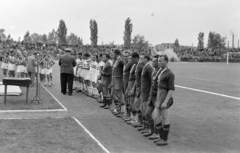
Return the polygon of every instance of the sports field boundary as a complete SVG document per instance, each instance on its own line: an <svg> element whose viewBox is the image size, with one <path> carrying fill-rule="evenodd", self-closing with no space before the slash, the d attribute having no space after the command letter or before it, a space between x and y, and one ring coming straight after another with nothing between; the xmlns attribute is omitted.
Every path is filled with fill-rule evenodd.
<svg viewBox="0 0 240 153"><path fill-rule="evenodd" d="M99 141L94 137L90 131L88 131L86 127L82 125L80 121L74 117L72 117L85 131L85 132L89 134L89 135L93 140L97 142L97 144L107 153L111 153L99 142L101 141Z"/></svg>
<svg viewBox="0 0 240 153"><path fill-rule="evenodd" d="M200 92L214 95L223 97L237 100L240 100L240 97L230 96L225 94L221 94L209 91L198 89L188 87L177 85L174 86L176 87L189 90Z"/></svg>
<svg viewBox="0 0 240 153"><path fill-rule="evenodd" d="M67 108L59 101L58 100L47 88L42 85L43 88L56 100L65 111L67 111Z"/></svg>
<svg viewBox="0 0 240 153"><path fill-rule="evenodd" d="M43 110L44 109L36 110L0 110L0 113L32 113L47 112L66 112L67 110L67 109L54 95L46 88L42 85L43 88L53 97L56 102L57 100L57 103L63 108L61 109L45 109Z"/></svg>

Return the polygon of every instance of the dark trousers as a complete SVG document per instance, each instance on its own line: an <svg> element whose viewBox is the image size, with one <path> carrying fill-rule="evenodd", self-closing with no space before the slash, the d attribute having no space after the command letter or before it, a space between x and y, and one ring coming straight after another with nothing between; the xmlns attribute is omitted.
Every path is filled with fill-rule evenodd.
<svg viewBox="0 0 240 153"><path fill-rule="evenodd" d="M31 80L31 81L32 86L35 82L35 72L29 72L28 70L28 74Z"/></svg>
<svg viewBox="0 0 240 153"><path fill-rule="evenodd" d="M61 73L60 77L61 81L61 91L64 95L66 93L67 85L68 87L68 94L72 94L73 87L73 83L74 75L72 74L65 73Z"/></svg>

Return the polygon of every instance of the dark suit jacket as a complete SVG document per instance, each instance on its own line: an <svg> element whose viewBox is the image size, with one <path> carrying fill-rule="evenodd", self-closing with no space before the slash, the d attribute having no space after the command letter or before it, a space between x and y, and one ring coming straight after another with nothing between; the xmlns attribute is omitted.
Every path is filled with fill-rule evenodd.
<svg viewBox="0 0 240 153"><path fill-rule="evenodd" d="M35 66L37 65L36 60L34 56L34 55L30 56L29 56L27 60L28 61L27 70L29 72L35 73L36 69L35 71Z"/></svg>
<svg viewBox="0 0 240 153"><path fill-rule="evenodd" d="M109 86L111 83L112 67L109 61L105 64L107 65L104 65L101 73L102 83L104 86Z"/></svg>
<svg viewBox="0 0 240 153"><path fill-rule="evenodd" d="M153 67L149 64L147 65L145 65L147 66L143 68L141 76L141 92L146 93L150 93L152 79Z"/></svg>
<svg viewBox="0 0 240 153"><path fill-rule="evenodd" d="M129 63L125 64L125 68L123 72L123 78L125 79L129 79L130 71L132 67L134 64L133 62L127 62Z"/></svg>
<svg viewBox="0 0 240 153"><path fill-rule="evenodd" d="M59 64L59 65L61 68L60 72L63 73L74 74L73 66L74 67L76 66L76 62L73 56L66 54L61 56L60 55Z"/></svg>
<svg viewBox="0 0 240 153"><path fill-rule="evenodd" d="M121 56L120 58L115 61L118 62L113 64L114 66L116 64L116 67L112 66L114 67L113 70L114 68L113 73L113 77L116 78L122 78L123 76L123 68L125 63L123 59L122 58Z"/></svg>

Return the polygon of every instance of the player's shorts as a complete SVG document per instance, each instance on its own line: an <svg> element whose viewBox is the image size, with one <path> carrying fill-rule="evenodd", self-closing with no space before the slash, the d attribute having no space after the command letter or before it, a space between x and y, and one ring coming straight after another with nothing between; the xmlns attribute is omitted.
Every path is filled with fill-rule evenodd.
<svg viewBox="0 0 240 153"><path fill-rule="evenodd" d="M96 72L95 72L91 74L91 81L96 83L97 81L98 76L97 76Z"/></svg>
<svg viewBox="0 0 240 153"><path fill-rule="evenodd" d="M90 80L86 80L84 81L85 85L90 86L91 82L90 84Z"/></svg>
<svg viewBox="0 0 240 153"><path fill-rule="evenodd" d="M158 88L157 98L157 102L161 103L160 104L160 106L161 106L165 99L166 99L168 91L165 89L160 89ZM173 98L171 97L167 103L167 108L164 109L167 109L172 106L173 102Z"/></svg>
<svg viewBox="0 0 240 153"><path fill-rule="evenodd" d="M86 71L88 70L82 69L81 71L82 73L81 75L85 81L86 76L85 78L86 74Z"/></svg>
<svg viewBox="0 0 240 153"><path fill-rule="evenodd" d="M40 72L42 74L47 75L48 73L48 69L46 68L42 68Z"/></svg>
<svg viewBox="0 0 240 153"><path fill-rule="evenodd" d="M48 68L48 73L51 74L52 72L52 68L50 68L49 70Z"/></svg>
<svg viewBox="0 0 240 153"><path fill-rule="evenodd" d="M129 80L128 78L124 78L123 81L123 86L124 94L126 91L128 86Z"/></svg>
<svg viewBox="0 0 240 153"><path fill-rule="evenodd" d="M113 78L114 82L114 87L116 91L122 91L123 87L123 79L121 78Z"/></svg>
<svg viewBox="0 0 240 153"><path fill-rule="evenodd" d="M134 106L136 110L136 111L141 110L141 99L136 97L135 96L134 102Z"/></svg>
<svg viewBox="0 0 240 153"><path fill-rule="evenodd" d="M25 71L25 67L22 65L18 65L17 68L16 72L19 73L23 73Z"/></svg>
<svg viewBox="0 0 240 153"><path fill-rule="evenodd" d="M147 102L150 95L150 93L147 93L141 92L141 102Z"/></svg>
<svg viewBox="0 0 240 153"><path fill-rule="evenodd" d="M28 67L24 66L24 71L23 72L28 74L27 68Z"/></svg>
<svg viewBox="0 0 240 153"><path fill-rule="evenodd" d="M76 76L79 77L81 76L81 70L83 69L79 68L78 69L76 73Z"/></svg>
<svg viewBox="0 0 240 153"><path fill-rule="evenodd" d="M80 76L79 78L79 82L83 83L81 82L83 82L83 77Z"/></svg>
<svg viewBox="0 0 240 153"><path fill-rule="evenodd" d="M87 71L86 69L85 74L85 78L83 79L88 80L90 81L91 79L91 74L88 69Z"/></svg>
<svg viewBox="0 0 240 153"><path fill-rule="evenodd" d="M10 64L12 63L8 64L8 70L11 71L15 71L15 64Z"/></svg>
<svg viewBox="0 0 240 153"><path fill-rule="evenodd" d="M157 101L157 96L152 96L151 101L148 101L148 106L151 107L155 107L156 99Z"/></svg>
<svg viewBox="0 0 240 153"><path fill-rule="evenodd" d="M41 73L42 69L45 69L40 67L38 69L38 73L42 74ZM35 73L37 73L37 67L35 67Z"/></svg>
<svg viewBox="0 0 240 153"><path fill-rule="evenodd" d="M131 91L135 82L134 79L133 81L129 81L128 86L128 92L127 90L128 96L134 96L135 96L135 92L134 91L133 95L130 94Z"/></svg>
<svg viewBox="0 0 240 153"><path fill-rule="evenodd" d="M141 111L144 116L146 115L146 112L148 104L147 102L141 102Z"/></svg>
<svg viewBox="0 0 240 153"><path fill-rule="evenodd" d="M73 68L74 72L74 76L77 76L77 70L76 72L77 67L76 66Z"/></svg>
<svg viewBox="0 0 240 153"><path fill-rule="evenodd" d="M141 88L139 87L137 87L135 91L135 96L136 98L140 98L141 92Z"/></svg>
<svg viewBox="0 0 240 153"><path fill-rule="evenodd" d="M8 64L4 63L2 63L1 68L4 69L8 69Z"/></svg>

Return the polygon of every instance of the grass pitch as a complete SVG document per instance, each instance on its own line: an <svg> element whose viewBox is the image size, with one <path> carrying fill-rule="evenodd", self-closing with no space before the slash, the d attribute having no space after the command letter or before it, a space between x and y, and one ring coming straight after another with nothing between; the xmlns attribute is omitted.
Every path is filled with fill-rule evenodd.
<svg viewBox="0 0 240 153"><path fill-rule="evenodd" d="M0 110L37 110L56 109L63 109L55 99L41 86L40 87L40 99L42 100L42 104L39 104L31 103L32 99L33 100L36 95L36 87L30 88L29 87L29 91L28 104L26 104L26 88L24 87L20 87L22 91L22 94L19 96L7 96L7 101L5 106L4 103L4 96L0 96ZM0 67L0 79L1 81L3 77L2 70Z"/></svg>
<svg viewBox="0 0 240 153"><path fill-rule="evenodd" d="M7 96L7 101L5 106L3 102L4 100L4 96L0 96L0 110L37 110L56 109L63 109L55 99L41 86L40 87L40 98L42 102L43 103L39 104L31 103L31 102L34 98L36 95L36 87L30 88L29 89L29 93L28 104L26 104L26 88L22 87L21 86L22 94L19 96Z"/></svg>
<svg viewBox="0 0 240 153"><path fill-rule="evenodd" d="M174 103L170 111L170 115L171 129L169 139L171 144L169 146L168 151L177 149L180 152L239 152L240 150L240 100L232 99L209 94L176 87L176 91L174 93ZM174 84L208 91L240 97L240 64L232 64L227 65L224 63L170 63L169 67L175 75L176 80Z"/></svg>
<svg viewBox="0 0 240 153"><path fill-rule="evenodd" d="M34 153L32 152L41 153L68 153L66 152L76 153L80 152L85 153L85 152L94 153L94 152L99 153L104 152L87 134L72 118L63 118L61 119L48 118L44 119L34 119L12 120L0 120L0 133L1 137L0 142L0 152L5 153Z"/></svg>

